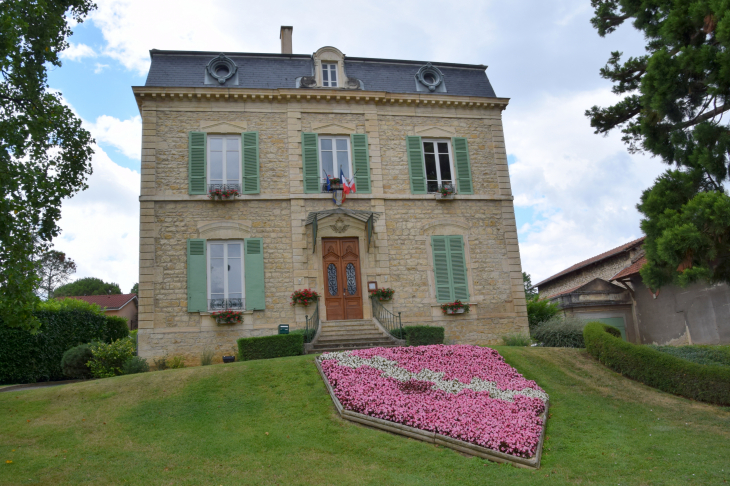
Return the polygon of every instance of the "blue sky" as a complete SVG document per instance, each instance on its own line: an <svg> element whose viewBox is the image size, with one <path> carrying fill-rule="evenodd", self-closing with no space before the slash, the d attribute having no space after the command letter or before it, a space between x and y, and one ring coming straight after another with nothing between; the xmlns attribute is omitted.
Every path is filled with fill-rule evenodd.
<svg viewBox="0 0 730 486"><path fill-rule="evenodd" d="M131 86L144 84L150 49L279 52L279 26L294 25L293 45L295 53L309 53L330 44L353 56L483 64L498 96L512 98L503 118L523 266L536 282L577 262L640 236L639 215L634 206L642 192L664 168L657 160L627 153L617 134L605 137L594 135L583 112L595 104L605 106L618 100L598 73L613 49L635 56L643 53L643 38L628 25L606 38L599 38L589 21L592 14L589 0L462 1L444 2L405 0L397 3L382 1L339 5L334 11L324 2L210 0L204 4L183 1L103 0L85 23L75 26L70 49L64 53L63 66L49 72L49 86L60 91L90 129L98 143L90 189L65 203L61 225L64 231L55 244L80 264L77 277L94 276L118 282L126 292L137 279L138 204L141 124ZM319 12L325 8L332 12L325 27Z"/></svg>

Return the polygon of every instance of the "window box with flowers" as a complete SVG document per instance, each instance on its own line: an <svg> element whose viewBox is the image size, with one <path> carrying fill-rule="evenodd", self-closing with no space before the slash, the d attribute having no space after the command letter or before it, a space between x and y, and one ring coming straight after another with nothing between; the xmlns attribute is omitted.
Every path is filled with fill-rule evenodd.
<svg viewBox="0 0 730 486"><path fill-rule="evenodd" d="M309 289L302 289L294 291L291 295L291 301L290 305L294 306L298 304L305 306L308 306L314 302L316 302L319 296L317 292L313 290Z"/></svg>
<svg viewBox="0 0 730 486"><path fill-rule="evenodd" d="M453 200L455 196L456 192L455 188L453 183L441 183L438 188L438 192L436 195L436 200Z"/></svg>
<svg viewBox="0 0 730 486"><path fill-rule="evenodd" d="M383 289L378 289L370 292L370 298L376 298L380 301L391 301L395 290L391 288L381 288Z"/></svg>
<svg viewBox="0 0 730 486"><path fill-rule="evenodd" d="M468 313L470 308L470 304L463 303L459 300L454 301L456 302L446 303L441 305L442 312L445 314L457 314Z"/></svg>
<svg viewBox="0 0 730 486"><path fill-rule="evenodd" d="M243 313L239 311L229 310L224 310L211 313L211 315L215 320L217 324L238 324L242 323L243 319Z"/></svg>
<svg viewBox="0 0 730 486"><path fill-rule="evenodd" d="M234 200L236 196L240 195L240 185L236 184L210 184L208 190L208 198L212 200Z"/></svg>

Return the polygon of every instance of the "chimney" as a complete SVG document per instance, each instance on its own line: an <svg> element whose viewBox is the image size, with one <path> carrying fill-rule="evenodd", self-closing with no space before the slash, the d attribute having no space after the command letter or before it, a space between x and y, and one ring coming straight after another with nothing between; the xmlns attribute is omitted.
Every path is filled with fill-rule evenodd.
<svg viewBox="0 0 730 486"><path fill-rule="evenodd" d="M292 45L292 40L293 26L281 26L280 34L281 44L281 54L293 54Z"/></svg>

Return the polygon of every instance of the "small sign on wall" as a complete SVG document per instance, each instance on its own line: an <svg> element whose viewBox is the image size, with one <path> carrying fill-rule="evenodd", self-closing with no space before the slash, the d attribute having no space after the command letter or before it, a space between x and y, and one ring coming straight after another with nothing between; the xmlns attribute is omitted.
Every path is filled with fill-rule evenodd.
<svg viewBox="0 0 730 486"><path fill-rule="evenodd" d="M367 285L368 285L368 291L370 292L374 292L378 290L377 282L375 281L369 281Z"/></svg>

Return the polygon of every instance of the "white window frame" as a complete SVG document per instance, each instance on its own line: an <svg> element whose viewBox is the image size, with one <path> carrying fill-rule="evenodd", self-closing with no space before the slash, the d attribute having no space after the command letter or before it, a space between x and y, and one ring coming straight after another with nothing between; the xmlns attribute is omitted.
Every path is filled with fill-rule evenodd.
<svg viewBox="0 0 730 486"><path fill-rule="evenodd" d="M339 87L339 71L337 62L322 62L322 87ZM328 79L326 82L324 79L324 73L326 70L328 73ZM333 83L331 77L331 76L334 71L335 77L334 85ZM328 82L330 84L324 84Z"/></svg>
<svg viewBox="0 0 730 486"><path fill-rule="evenodd" d="M424 156L424 174L426 177L426 186L428 192L428 184L429 180L428 178L425 157L426 152L425 147L425 143L434 143L436 152L434 153L438 154L438 149L436 144L441 143L445 143L447 144L451 174L451 183L455 189L456 187L456 176L455 172L453 152L450 139L440 139L424 138L422 141L422 149ZM443 180L441 176L441 171L440 164L437 157L436 163L437 179L438 186L443 185Z"/></svg>
<svg viewBox="0 0 730 486"><path fill-rule="evenodd" d="M208 309L210 310L212 276L211 272L212 268L211 261L211 257L212 253L210 248L212 244L220 244L224 245L224 265L228 266L228 245L236 243L239 244L241 251L241 285L243 306L241 310L245 310L245 269L244 240L206 240L207 280L207 291ZM229 299L228 292L228 278L224 278L224 299Z"/></svg>
<svg viewBox="0 0 730 486"><path fill-rule="evenodd" d="M320 176L323 183L326 182L325 170L322 166L322 151L323 153L322 144L322 140L327 139L332 140L333 151L333 164L337 164L336 155L336 140L345 140L347 144L348 164L348 172L352 180L354 176L352 162L352 158L351 141L349 136L340 136L320 135L318 138L318 154L320 162L321 173ZM337 172L334 174L330 174L332 177L339 178L340 175L339 170L339 166L332 168Z"/></svg>
<svg viewBox="0 0 730 486"><path fill-rule="evenodd" d="M238 179L234 181L227 178L226 169L226 159L224 155L222 162L223 182L220 184L238 184L240 189L242 186L242 144L240 135L222 134L208 134L206 142L206 179L208 185L212 184L210 171L211 165L211 139L220 138L224 140L223 149L223 154L226 155L227 144L231 141L236 141L238 146Z"/></svg>

